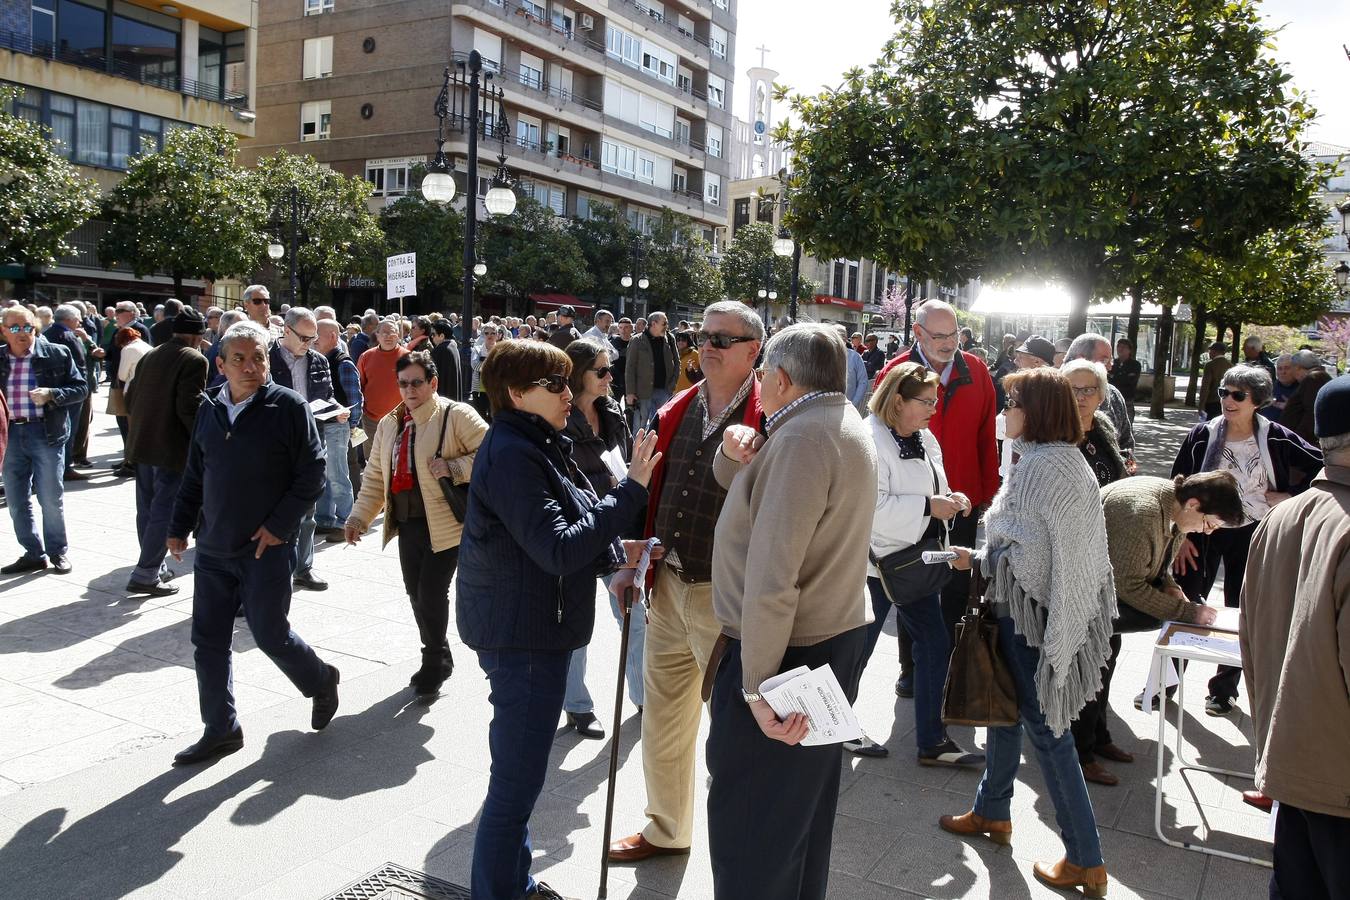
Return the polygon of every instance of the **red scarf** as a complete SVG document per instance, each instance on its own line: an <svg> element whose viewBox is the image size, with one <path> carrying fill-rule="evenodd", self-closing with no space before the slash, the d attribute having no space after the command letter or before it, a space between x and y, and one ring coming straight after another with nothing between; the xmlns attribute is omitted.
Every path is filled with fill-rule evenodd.
<svg viewBox="0 0 1350 900"><path fill-rule="evenodd" d="M396 453L395 468L390 487L391 493L395 494L413 490L414 482L410 467L411 463L410 459L413 430L413 419L411 411L405 409L402 421L402 428Z"/></svg>

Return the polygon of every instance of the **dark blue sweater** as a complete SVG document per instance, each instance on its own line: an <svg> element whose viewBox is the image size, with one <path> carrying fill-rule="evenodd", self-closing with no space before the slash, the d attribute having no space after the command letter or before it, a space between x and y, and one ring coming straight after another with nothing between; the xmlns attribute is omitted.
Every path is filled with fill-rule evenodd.
<svg viewBox="0 0 1350 900"><path fill-rule="evenodd" d="M461 639L473 649L573 650L590 641L596 605L596 577L614 569L622 559L621 532L635 520L648 500L646 488L627 478L601 498L579 485L587 483L570 459L570 441L538 417L512 410L497 414L474 459L468 507L459 550L456 591L457 624Z"/></svg>
<svg viewBox="0 0 1350 900"><path fill-rule="evenodd" d="M293 391L270 382L264 384L231 425L219 390L211 390L199 408L187 460L168 533L170 537L184 538L199 524L197 540L199 551L224 558L256 552L253 535L260 525L282 541L292 541L306 512L323 491L326 468L324 452L314 420L305 402Z"/></svg>

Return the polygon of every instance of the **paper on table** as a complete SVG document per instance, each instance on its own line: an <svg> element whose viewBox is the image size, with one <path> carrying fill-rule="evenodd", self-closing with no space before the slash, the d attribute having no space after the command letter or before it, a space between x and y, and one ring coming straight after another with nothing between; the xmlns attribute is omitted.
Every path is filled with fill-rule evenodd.
<svg viewBox="0 0 1350 900"><path fill-rule="evenodd" d="M860 724L837 679L829 665L823 665L814 670L802 666L767 679L760 685L760 692L780 719L786 719L792 712L800 712L807 717L809 724L807 736L802 742L802 746L817 746L859 739L863 733Z"/></svg>
<svg viewBox="0 0 1350 900"><path fill-rule="evenodd" d="M1237 665L1241 665L1241 655L1239 642L1213 636L1195 634L1188 632L1178 632L1171 635L1169 642L1170 646L1186 646L1199 648L1220 655L1228 657Z"/></svg>
<svg viewBox="0 0 1350 900"><path fill-rule="evenodd" d="M1143 690L1143 709L1151 709L1153 698L1158 694L1159 689L1155 676L1155 668L1150 665L1146 683ZM1174 662L1170 657L1164 660L1164 688L1169 689L1179 684L1180 680ZM1164 623L1158 635L1157 642L1161 642L1169 628L1171 623Z"/></svg>

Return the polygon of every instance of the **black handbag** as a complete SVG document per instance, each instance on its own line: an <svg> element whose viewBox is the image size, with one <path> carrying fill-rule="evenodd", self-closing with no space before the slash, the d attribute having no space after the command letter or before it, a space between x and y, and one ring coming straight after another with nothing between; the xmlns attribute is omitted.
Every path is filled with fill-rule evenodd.
<svg viewBox="0 0 1350 900"><path fill-rule="evenodd" d="M440 489L456 520L462 524L466 519L469 494L469 484L455 484L451 476L442 476L437 478ZM443 412L441 432L434 458L443 458L444 441L449 418L453 408L453 400Z"/></svg>
<svg viewBox="0 0 1350 900"><path fill-rule="evenodd" d="M926 538L913 545L878 558L869 548L869 558L879 572L879 578L887 597L893 605L900 606L909 604L940 591L952 577L953 571L947 563L928 564L923 562L922 553L932 551L945 551L947 547L947 527L944 522L940 536ZM935 494L939 487L936 469L928 459L932 471Z"/></svg>

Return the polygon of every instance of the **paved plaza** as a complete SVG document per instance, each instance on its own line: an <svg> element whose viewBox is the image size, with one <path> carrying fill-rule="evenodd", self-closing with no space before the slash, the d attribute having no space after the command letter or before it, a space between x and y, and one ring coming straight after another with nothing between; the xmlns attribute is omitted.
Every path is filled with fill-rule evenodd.
<svg viewBox="0 0 1350 900"><path fill-rule="evenodd" d="M417 634L402 586L395 546L382 551L373 533L357 548L320 544L315 570L332 583L328 592L297 592L291 612L296 630L342 672L341 708L326 732L309 732L309 705L241 631L236 635L235 688L246 746L205 768L172 769L170 757L200 734L189 632L192 588L191 555L176 566L179 595L151 600L128 598L123 589L136 557L133 483L107 471L121 450L112 418L98 414L92 454L100 467L92 481L67 486L66 509L74 573L11 577L0 587L0 898L323 898L389 861L466 885L476 816L487 786L487 685L469 650L455 643L456 672L434 703L416 701L406 683L420 661ZM869 734L892 749L889 760L844 759L830 896L850 900L902 897L990 897L1002 900L1063 896L1034 882L1029 864L1063 854L1037 766L1024 764L1014 804L1014 841L1008 849L939 832L936 817L969 809L979 773L918 766L914 759L912 702L894 696L897 667L892 619L864 678L858 709ZM1114 788L1090 786L1112 883L1109 896L1229 900L1266 897L1269 870L1168 847L1153 835L1156 720L1131 706L1148 666L1151 635L1130 635L1115 678L1111 725L1116 742L1139 757L1133 765L1107 764L1123 780ZM609 745L559 730L547 783L532 820L536 874L567 896L595 897L598 885ZM1269 858L1268 818L1240 803L1245 781L1188 773L1167 775L1163 825L1170 836ZM611 898L711 898L705 825L700 815L692 854L611 869ZM1244 713L1220 720L1203 715L1205 667L1193 666L1185 710L1188 751L1202 763L1251 770L1250 724ZM637 710L625 701L615 822L616 837L642 825L644 794ZM602 611L590 650L589 686L608 730L616 678L618 630ZM1169 424L1152 423L1141 408L1137 428L1145 472L1164 474L1193 414L1171 410ZM6 525L0 557L10 561L20 553ZM983 746L983 733L954 729L958 742ZM697 809L703 810L705 772L699 772Z"/></svg>

